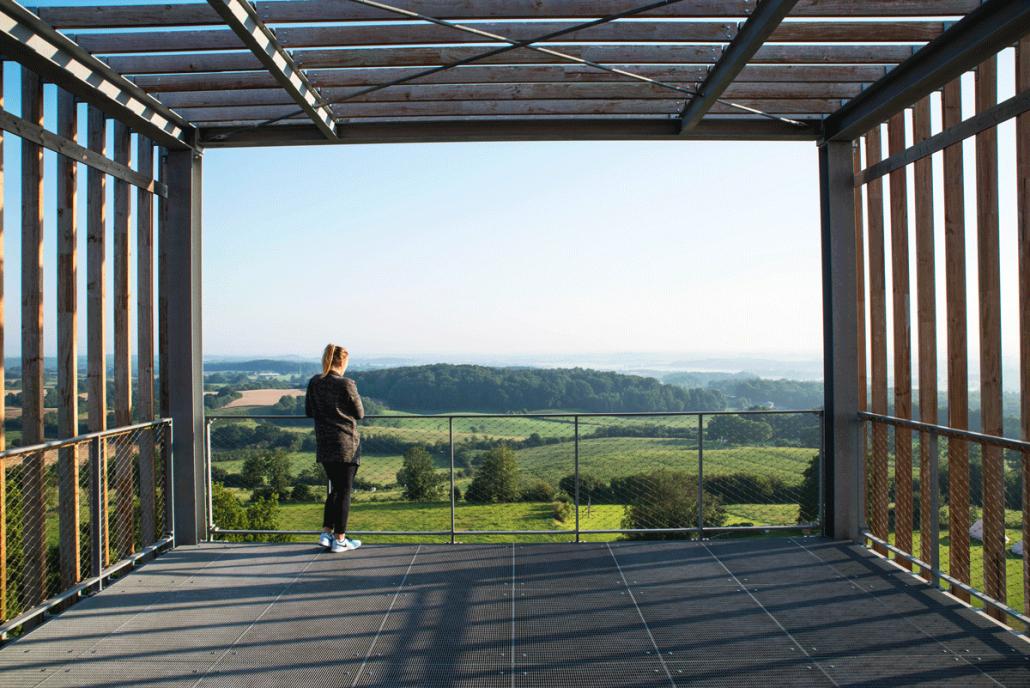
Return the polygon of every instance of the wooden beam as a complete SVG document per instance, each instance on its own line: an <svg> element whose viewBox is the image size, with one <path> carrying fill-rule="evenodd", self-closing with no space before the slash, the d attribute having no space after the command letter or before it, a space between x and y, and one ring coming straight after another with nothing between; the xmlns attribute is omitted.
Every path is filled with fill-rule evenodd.
<svg viewBox="0 0 1030 688"><path fill-rule="evenodd" d="M1018 209L1017 230L1019 265L1020 363L1021 436L1024 441L1030 441L1030 114L1023 112L1016 121L1017 153L1017 195ZM1016 92L1030 91L1030 36L1024 36L1016 46ZM1030 455L1024 453L1022 460L1022 541L1030 545ZM1024 611L1030 615L1030 548L1025 545L1023 559Z"/></svg>
<svg viewBox="0 0 1030 688"><path fill-rule="evenodd" d="M894 384L894 416L910 419L912 414L910 281L909 274L909 249L907 179L905 170L897 170L890 175L890 198L892 289ZM913 510L912 439L910 429L898 427L895 431L895 531L896 545L907 552L912 552ZM889 153L895 155L905 147L905 114L903 110L888 121ZM910 562L898 561L899 565L911 569Z"/></svg>
<svg viewBox="0 0 1030 688"><path fill-rule="evenodd" d="M333 113L302 71L296 65L291 54L284 49L275 36L264 24L248 0L209 0L209 3L229 26L294 100L297 106L310 117L313 123L331 140L336 138L336 126Z"/></svg>
<svg viewBox="0 0 1030 688"><path fill-rule="evenodd" d="M130 234L131 214L129 185L122 181L115 179L113 193L114 210L113 227L113 288L114 322L113 338L114 366L114 417L116 426L123 427L132 424L132 361L129 317L131 300L130 274L131 252ZM116 440L113 454L117 525L112 544L115 548L119 559L129 556L134 550L133 506L134 486L134 470L131 444L123 440ZM130 166L131 131L117 120L113 128L114 161L126 166Z"/></svg>
<svg viewBox="0 0 1030 688"><path fill-rule="evenodd" d="M24 139L58 153L62 157L71 159L133 185L161 195L168 194L165 185L80 145L73 140L48 131L38 126L0 108L0 130L6 130Z"/></svg>
<svg viewBox="0 0 1030 688"><path fill-rule="evenodd" d="M1030 90L1024 90L1011 98L938 133L914 144L897 155L893 155L874 166L864 170L855 183L865 183L875 177L885 175L894 170L916 162L989 128L993 127L1030 109Z"/></svg>
<svg viewBox="0 0 1030 688"><path fill-rule="evenodd" d="M136 407L139 421L150 421L155 419L154 394L154 264L153 195L143 190L137 190L137 301L138 397ZM156 536L156 486L154 468L155 449L154 430L147 430L141 435L139 466L141 534L144 545L152 543ZM154 145L149 139L139 135L137 139L137 157L139 170L146 175L154 175Z"/></svg>
<svg viewBox="0 0 1030 688"><path fill-rule="evenodd" d="M932 160L927 157L915 162L914 174L916 263L917 269L917 292L919 415L921 422L937 425L937 361L935 252ZM921 433L919 446L920 452L920 559L931 562L938 544L929 537L929 530L932 519L932 496L940 487L931 482L931 462L938 462L938 456L930 454L931 444L928 433ZM913 110L913 141L918 144L931 136L930 98L926 97L917 102ZM924 579L931 581L933 572L924 568L921 572Z"/></svg>
<svg viewBox="0 0 1030 688"><path fill-rule="evenodd" d="M871 405L873 413L887 415L887 354L886 331L886 280L883 199L882 181L878 179L867 185L867 213L869 268L870 338ZM887 430L882 423L873 423L870 477L871 498L867 507L873 534L886 541L888 534L888 499ZM874 164L882 157L881 130L877 127L870 130L865 136L866 164ZM881 548L876 548L882 555L887 553Z"/></svg>
<svg viewBox="0 0 1030 688"><path fill-rule="evenodd" d="M57 219L58 241L57 275L58 327L58 432L61 439L78 435L77 267L77 224L76 220L77 166L74 160L59 155L57 162ZM80 580L79 493L78 446L71 446L59 451L58 474L60 525L60 556L62 588L67 589ZM76 140L78 128L77 108L74 95L62 89L58 89L58 133L69 140Z"/></svg>
<svg viewBox="0 0 1030 688"><path fill-rule="evenodd" d="M6 369L4 351L5 324L4 281L4 192L5 188L4 167L4 141L3 130L0 130L0 392L0 451L4 451L6 447L5 421L6 417ZM0 619L8 620L7 562L6 487L6 462L0 459ZM4 106L3 88L4 84L3 71L3 62L0 60L0 109Z"/></svg>
<svg viewBox="0 0 1030 688"><path fill-rule="evenodd" d="M322 89L327 102L441 102L487 100L554 100L605 99L615 100L670 99L671 90L652 84L633 82L616 83L606 82L565 83L547 83L424 85L402 85L351 98L362 89L358 87L335 87ZM860 84L841 82L798 84L775 82L763 83L736 83L727 89L725 96L746 99L782 99L833 100L852 97L862 89ZM162 96L163 102L175 108L254 106L259 105L288 105L294 102L281 88L236 90L213 90L167 93ZM684 82L683 87L693 87Z"/></svg>
<svg viewBox="0 0 1030 688"><path fill-rule="evenodd" d="M176 147L188 147L193 134L184 120L102 61L94 57L13 0L0 0L0 51L8 58L16 60L43 78L58 85L136 129Z"/></svg>
<svg viewBox="0 0 1030 688"><path fill-rule="evenodd" d="M686 132L694 128L719 100L728 87L762 47L797 2L797 0L764 0L754 10L741 27L697 90L697 95L689 99L681 114L681 132Z"/></svg>
<svg viewBox="0 0 1030 688"><path fill-rule="evenodd" d="M1001 372L1001 329L997 133L995 129L987 129L976 136L977 245L978 265L980 347L980 396L982 433L999 436L1004 435L1003 422ZM983 560L985 593L1004 603L1007 598L1006 574L1004 462L1002 452L998 447L986 444L982 448L983 474ZM997 57L991 57L976 68L975 104L977 112L984 112L996 104L997 84ZM989 608L988 613L1002 621L1004 614Z"/></svg>
<svg viewBox="0 0 1030 688"><path fill-rule="evenodd" d="M298 69L436 66L470 58L485 52L483 47L459 46L438 48L354 48L293 50L294 61ZM778 65L898 64L911 56L912 48L904 45L855 46L849 45L767 45L755 54L752 63ZM118 56L105 58L111 67L126 75L261 70L266 68L255 56L242 53L209 53ZM561 52L600 63L687 65L714 64L720 55L719 47L708 44L626 46L610 45L569 46ZM559 64L563 59L522 48L482 60L481 64Z"/></svg>
<svg viewBox="0 0 1030 688"><path fill-rule="evenodd" d="M424 23L383 25L278 27L275 31L276 40L287 49L354 46L423 45L469 43L482 43L483 39L442 26ZM844 42L848 43L925 42L933 39L946 28L942 21L880 22L828 22L806 21L781 23L767 38L770 42L783 43ZM238 50L243 47L238 36L231 30L203 29L198 30L71 33L67 36L91 53L104 54ZM738 23L729 21L668 21L639 20L590 26L552 40L563 43L730 42L738 33ZM581 21L553 21L549 22L499 22L474 24L475 28L519 41L525 41L580 25ZM755 12L747 21L754 21L759 13Z"/></svg>
<svg viewBox="0 0 1030 688"><path fill-rule="evenodd" d="M42 147L22 141L22 257L21 291L22 295L22 443L29 445L42 442L44 437L43 278L43 161ZM25 463L25 476L23 486L24 590L21 601L25 606L35 605L46 597L46 544L45 453L30 456ZM39 77L24 67L21 71L22 114L24 118L40 126L43 122L43 87Z"/></svg>
<svg viewBox="0 0 1030 688"><path fill-rule="evenodd" d="M418 85L474 84L626 82L621 75L576 64L528 65L479 65L471 64L418 78ZM863 84L875 81L886 73L886 67L873 65L751 65L742 71L734 84L780 83L803 85L809 82ZM137 75L132 80L150 93L216 90L277 89L277 82L266 72L252 71L235 73L202 73ZM390 82L425 71L417 67L397 67L392 68L308 70L307 74L316 88L358 87ZM629 69L642 76L677 84L687 84L701 81L707 73L707 67L699 65L643 65L611 64L618 69Z"/></svg>
<svg viewBox="0 0 1030 688"><path fill-rule="evenodd" d="M220 23L218 15L205 3L182 4L94 5L40 7L36 10L44 20L60 28L129 28L216 25ZM474 3L443 0L417 0L401 4L406 8L444 19L531 19L590 18L614 13L625 9L625 3L618 0L594 0L588 4L577 0L486 0ZM980 0L866 0L860 3L849 0L801 0L792 14L797 17L890 17L951 16L964 14L978 7ZM266 23L299 23L396 20L395 15L370 7L330 0L262 1L258 8L259 15ZM693 0L674 4L646 13L650 17L674 18L745 17L755 5L747 0Z"/></svg>
<svg viewBox="0 0 1030 688"><path fill-rule="evenodd" d="M99 432L107 429L106 328L105 324L106 304L106 175L96 169L90 168L87 175L87 348L88 386L87 403L89 432ZM91 454L91 514L100 515L99 526L102 530L103 549L93 552L92 575L99 575L99 571L109 563L109 534L107 468L106 451L101 447L100 454ZM106 122L103 113L95 107L88 107L87 146L98 155L106 155Z"/></svg>
<svg viewBox="0 0 1030 688"><path fill-rule="evenodd" d="M948 426L968 430L968 379L966 244L964 196L964 164L962 143L955 143L943 150L943 198L944 204L947 350ZM969 535L970 477L967 442L952 438L948 441L949 521L949 574L966 585L971 584ZM942 123L946 130L957 125L961 119L961 78L956 78L945 86L942 93ZM952 585L951 593L968 602L969 594Z"/></svg>
<svg viewBox="0 0 1030 688"><path fill-rule="evenodd" d="M868 410L868 334L866 313L867 301L866 292L865 229L862 188L856 184L853 191L854 197L855 257L856 339L857 407L860 412ZM868 470L866 465L869 434L866 423L860 423L857 453L860 478L863 487L859 491L859 511L863 524L868 518L867 504ZM861 143L857 140L852 143L852 171L855 176L861 168Z"/></svg>

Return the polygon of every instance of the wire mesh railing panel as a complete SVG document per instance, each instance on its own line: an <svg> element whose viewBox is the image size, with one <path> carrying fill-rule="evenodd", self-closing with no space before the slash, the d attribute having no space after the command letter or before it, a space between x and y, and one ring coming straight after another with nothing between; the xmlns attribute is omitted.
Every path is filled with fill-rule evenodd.
<svg viewBox="0 0 1030 688"><path fill-rule="evenodd" d="M821 416L813 413L786 414L723 414L703 417L703 492L711 497L712 506L705 509L705 526L789 526L820 522Z"/></svg>
<svg viewBox="0 0 1030 688"><path fill-rule="evenodd" d="M574 502L576 477L576 419L572 416L548 417L482 417L453 419L455 463L455 527L457 531L489 531L481 535L462 534L459 538L462 543L516 539L517 531L536 531L535 540L572 540L573 536L552 531L574 532L576 526ZM494 531L512 531L507 536Z"/></svg>
<svg viewBox="0 0 1030 688"><path fill-rule="evenodd" d="M619 416L585 417L579 420L580 525L583 530L656 530L649 534L637 532L631 537L686 537L688 529L697 528L699 458L698 449L698 416ZM709 494L703 502L710 512L717 505ZM612 533L603 539L615 539Z"/></svg>
<svg viewBox="0 0 1030 688"><path fill-rule="evenodd" d="M910 532L904 533L906 523L897 517L897 504L905 498L898 492L895 428L889 421L867 420L873 439L867 453L866 505L870 534L896 547L890 551L874 542L873 547L903 565L1008 624L1023 630L1026 624L1018 615L1028 612L1025 550L1023 544L1023 515L1027 499L1024 486L1024 452L1007 446L1004 438L966 439L971 435L943 427L940 432L906 428L913 438L914 475L909 494L914 513Z"/></svg>
<svg viewBox="0 0 1030 688"><path fill-rule="evenodd" d="M105 568L128 557L167 535L165 457L140 472L141 445L163 456L167 443L169 423L154 423L51 443L35 448L13 449L0 455L2 499L4 527L0 541L0 622L8 622L43 608L79 584L93 580L104 573ZM161 485L146 494L142 489L141 474ZM141 530L141 522L148 519L153 529L145 539Z"/></svg>

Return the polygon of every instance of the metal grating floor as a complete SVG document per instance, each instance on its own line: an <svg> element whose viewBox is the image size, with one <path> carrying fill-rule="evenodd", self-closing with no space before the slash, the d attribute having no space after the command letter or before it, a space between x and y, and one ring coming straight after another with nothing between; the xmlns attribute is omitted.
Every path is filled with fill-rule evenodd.
<svg viewBox="0 0 1030 688"><path fill-rule="evenodd" d="M4 688L84 686L516 686L595 687L911 685L1030 686L1030 644L859 548L816 538L762 540L589 544L367 546L355 554L331 555L314 546L290 544L208 544L171 551L0 651L0 683Z"/></svg>

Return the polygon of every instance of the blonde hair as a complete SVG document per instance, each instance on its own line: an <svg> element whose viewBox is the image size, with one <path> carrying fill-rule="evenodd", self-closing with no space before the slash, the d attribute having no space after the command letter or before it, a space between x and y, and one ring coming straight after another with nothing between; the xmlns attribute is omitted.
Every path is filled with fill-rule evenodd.
<svg viewBox="0 0 1030 688"><path fill-rule="evenodd" d="M343 347L331 343L326 346L322 356L322 378L326 377L333 368L337 368L343 365L349 357L348 351Z"/></svg>

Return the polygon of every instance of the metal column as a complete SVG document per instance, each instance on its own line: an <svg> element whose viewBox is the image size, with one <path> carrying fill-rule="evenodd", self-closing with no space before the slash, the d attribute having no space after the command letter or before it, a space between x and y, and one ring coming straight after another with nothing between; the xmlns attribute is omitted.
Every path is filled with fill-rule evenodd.
<svg viewBox="0 0 1030 688"><path fill-rule="evenodd" d="M824 404L823 445L824 451L823 496L824 533L835 538L854 540L859 538L862 515L862 485L864 473L859 447L857 356L857 328L856 249L854 217L854 180L852 143L831 141L822 145L819 150L821 215L824 355Z"/></svg>
<svg viewBox="0 0 1030 688"><path fill-rule="evenodd" d="M160 344L167 349L161 359L168 367L160 369L160 382L169 407L161 412L172 418L175 428L172 457L175 480L172 488L176 542L180 544L195 544L206 535L205 509L206 497L203 389L202 384L201 284L201 156L193 151L167 151L163 169L167 175L168 199L163 203L159 231L160 319L165 321Z"/></svg>

